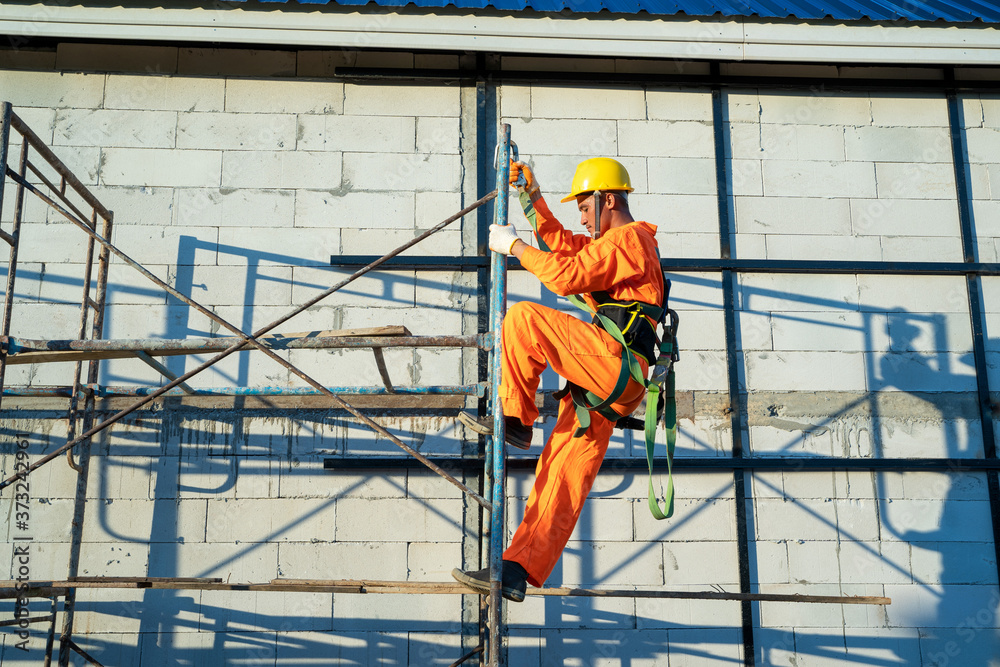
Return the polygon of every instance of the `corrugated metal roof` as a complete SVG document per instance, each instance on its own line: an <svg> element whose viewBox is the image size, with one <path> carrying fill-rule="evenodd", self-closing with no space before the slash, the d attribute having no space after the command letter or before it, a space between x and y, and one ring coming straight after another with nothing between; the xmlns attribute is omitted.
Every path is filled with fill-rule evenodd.
<svg viewBox="0 0 1000 667"><path fill-rule="evenodd" d="M752 17L774 18L855 20L964 23L978 21L1000 23L1000 3L975 0L928 0L921 2L906 0L619 0L337 0L336 4L344 6L359 6L373 3L379 6L400 7L412 4L417 7L438 8L451 6L463 9L479 9L492 8L506 11L533 10L541 12L558 12L567 9L576 13L596 13L604 10L618 14L633 14L643 12L657 16L682 14L694 17L704 17L719 14L726 17ZM331 4L331 0L297 0L297 4ZM264 2L286 3L290 0L260 0Z"/></svg>

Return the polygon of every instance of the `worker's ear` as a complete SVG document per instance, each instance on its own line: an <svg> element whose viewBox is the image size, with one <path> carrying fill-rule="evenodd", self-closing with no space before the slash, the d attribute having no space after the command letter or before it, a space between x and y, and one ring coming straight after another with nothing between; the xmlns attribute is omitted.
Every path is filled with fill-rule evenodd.
<svg viewBox="0 0 1000 667"><path fill-rule="evenodd" d="M625 202L619 198L619 196L612 192L608 192L603 194L603 206L608 209L620 210L624 207L621 205Z"/></svg>

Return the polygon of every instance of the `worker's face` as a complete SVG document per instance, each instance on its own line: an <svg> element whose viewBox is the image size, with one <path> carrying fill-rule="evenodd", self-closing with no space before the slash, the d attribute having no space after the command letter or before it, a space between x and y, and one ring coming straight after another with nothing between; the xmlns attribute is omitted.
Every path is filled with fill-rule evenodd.
<svg viewBox="0 0 1000 667"><path fill-rule="evenodd" d="M578 209L581 215L580 224L586 228L591 237L594 237L595 227L594 202L593 194L588 195L579 195L577 198Z"/></svg>

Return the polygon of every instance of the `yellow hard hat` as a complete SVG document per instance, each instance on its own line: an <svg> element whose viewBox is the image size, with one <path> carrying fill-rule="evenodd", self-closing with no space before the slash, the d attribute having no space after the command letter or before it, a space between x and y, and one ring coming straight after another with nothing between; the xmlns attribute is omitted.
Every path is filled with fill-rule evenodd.
<svg viewBox="0 0 1000 667"><path fill-rule="evenodd" d="M606 191L620 191L633 192L628 172L622 164L611 158L600 157L586 160L580 163L577 168L571 186L571 194L561 200L561 202L567 202L573 200L579 195L597 190Z"/></svg>

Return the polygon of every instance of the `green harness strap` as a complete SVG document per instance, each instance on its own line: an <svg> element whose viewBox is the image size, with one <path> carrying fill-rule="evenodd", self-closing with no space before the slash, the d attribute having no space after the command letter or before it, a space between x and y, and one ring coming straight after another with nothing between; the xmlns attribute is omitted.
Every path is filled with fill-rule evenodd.
<svg viewBox="0 0 1000 667"><path fill-rule="evenodd" d="M675 337L677 322L677 314L670 310L671 326L666 326L651 380L647 381L635 356L628 346L620 329L612 320L597 312L585 301L577 295L568 295L569 301L598 320L602 326L622 347L622 366L615 386L606 399L572 384L569 388L574 404L579 425L573 437L579 437L585 433L591 424L590 411L597 411L610 420L615 422L622 417L610 408L624 392L630 377L647 388L645 423L644 429L647 461L649 471L648 496L649 509L656 520L668 519L673 513L674 501L674 488L672 476L672 462L675 446L677 429L673 363L676 359ZM653 458L658 420L664 420L667 439L667 489L664 495L665 508L661 509L653 487ZM523 211L533 230L541 251L552 252L538 233L536 214L529 195L523 191L519 198ZM657 321L662 321L667 313L662 309L643 304L642 312ZM664 398L662 416L658 409L660 397Z"/></svg>

